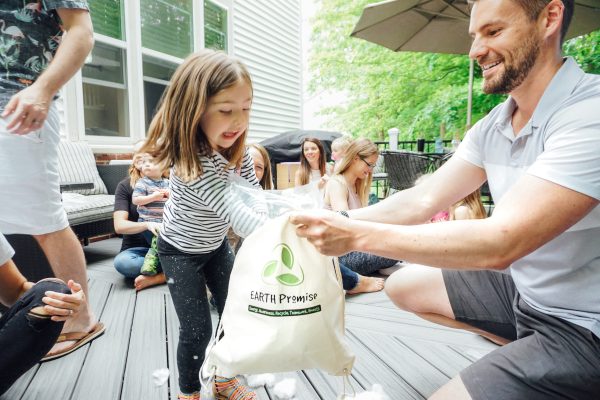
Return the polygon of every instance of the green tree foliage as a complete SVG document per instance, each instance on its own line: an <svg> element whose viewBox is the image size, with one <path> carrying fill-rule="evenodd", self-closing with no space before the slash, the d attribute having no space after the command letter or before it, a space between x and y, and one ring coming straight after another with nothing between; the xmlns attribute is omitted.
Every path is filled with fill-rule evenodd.
<svg viewBox="0 0 600 400"><path fill-rule="evenodd" d="M308 90L313 94L324 92L340 93L340 101L335 105L322 109L319 114L326 115L328 128L348 132L355 136L365 136L377 140L383 140L389 127L399 127L401 140L410 140L420 137L430 139L438 136L442 123L446 130L446 139L458 133L462 138L465 130L467 107L469 60L467 56L405 52L394 52L381 46L360 39L349 37L365 6L374 0L318 0L312 24L311 42L312 46L309 58L309 68L312 76ZM599 37L597 33L574 39L565 45L567 53L574 56L589 72L599 71L600 59L598 55ZM475 74L472 124L486 115L495 105L504 100L505 96L483 94L481 90L481 71L476 67Z"/></svg>

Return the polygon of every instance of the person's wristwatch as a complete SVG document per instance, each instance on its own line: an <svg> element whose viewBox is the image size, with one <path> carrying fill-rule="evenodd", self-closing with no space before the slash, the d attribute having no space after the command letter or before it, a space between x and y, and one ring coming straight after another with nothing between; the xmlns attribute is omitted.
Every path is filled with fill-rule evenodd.
<svg viewBox="0 0 600 400"><path fill-rule="evenodd" d="M344 210L340 210L342 211L338 211L339 214L347 218L350 218L348 212Z"/></svg>

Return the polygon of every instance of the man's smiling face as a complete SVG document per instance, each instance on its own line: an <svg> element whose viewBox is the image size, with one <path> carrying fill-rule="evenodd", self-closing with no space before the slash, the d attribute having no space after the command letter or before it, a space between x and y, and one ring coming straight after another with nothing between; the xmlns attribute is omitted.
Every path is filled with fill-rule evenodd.
<svg viewBox="0 0 600 400"><path fill-rule="evenodd" d="M484 93L509 93L521 85L528 76L540 53L540 35L537 29L536 21L529 20L524 11L514 0L479 0L474 3L472 11L469 32L474 39L469 56L478 62L482 69L484 78L483 89Z"/></svg>

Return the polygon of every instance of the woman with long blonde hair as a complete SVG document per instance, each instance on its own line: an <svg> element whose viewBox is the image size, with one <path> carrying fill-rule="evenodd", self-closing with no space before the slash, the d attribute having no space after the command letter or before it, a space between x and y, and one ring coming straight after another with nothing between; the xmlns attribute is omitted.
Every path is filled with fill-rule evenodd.
<svg viewBox="0 0 600 400"><path fill-rule="evenodd" d="M257 225L256 216L246 212L246 206L228 195L228 184L237 170L242 179L259 189L252 162L245 143L253 94L251 77L243 64L225 53L205 49L189 56L177 69L163 97L159 108L150 125L148 141L143 150L153 154L157 162L171 168L170 181L170 196L164 207L163 223L158 240L158 252L180 324L177 358L179 373L179 399L198 400L200 388L199 373L212 332L211 316L205 286L209 288L216 303L218 314L222 314L227 296L229 281L234 259L226 234L231 224L245 217L244 226ZM216 376L213 388L216 400L227 399L233 396L240 400L253 400L257 395L234 378Z"/></svg>
<svg viewBox="0 0 600 400"><path fill-rule="evenodd" d="M345 211L358 208L367 207L373 171L379 156L378 148L371 140L364 138L354 140L348 147L342 158L336 165L334 175L328 180L325 190L324 204L326 208L336 211ZM339 258L340 265L345 289L351 294L376 291L383 289L383 280L379 278L368 277L362 276L395 265L398 261L365 253L351 252Z"/></svg>

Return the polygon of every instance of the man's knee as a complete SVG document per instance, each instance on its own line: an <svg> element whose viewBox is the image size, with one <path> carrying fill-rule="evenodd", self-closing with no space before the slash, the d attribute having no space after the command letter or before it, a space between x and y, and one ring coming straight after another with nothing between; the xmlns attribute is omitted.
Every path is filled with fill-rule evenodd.
<svg viewBox="0 0 600 400"><path fill-rule="evenodd" d="M420 283L414 278L414 272L408 268L403 268L390 275L386 281L384 290L388 296L396 306L404 310L414 312L415 298L418 296Z"/></svg>
<svg viewBox="0 0 600 400"><path fill-rule="evenodd" d="M441 270L436 268L414 265L409 265L397 271L388 278L385 285L385 292L398 308L415 313L443 313L442 310L438 310L438 305L448 303L447 296Z"/></svg>

